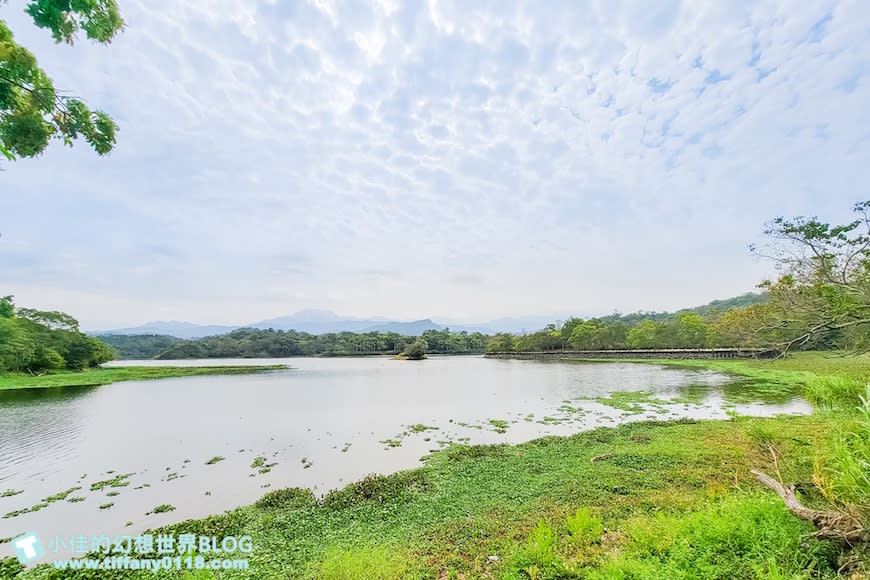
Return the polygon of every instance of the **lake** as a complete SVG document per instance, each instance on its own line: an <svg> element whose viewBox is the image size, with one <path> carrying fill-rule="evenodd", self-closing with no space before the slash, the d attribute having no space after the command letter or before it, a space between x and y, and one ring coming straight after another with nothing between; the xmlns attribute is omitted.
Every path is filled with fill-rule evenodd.
<svg viewBox="0 0 870 580"><path fill-rule="evenodd" d="M0 490L24 491L0 499L0 514L28 509L52 495L80 486L66 497L36 511L0 519L0 539L36 530L46 543L56 537L129 534L192 517L199 517L253 502L268 491L290 486L310 486L318 496L370 473L387 473L419 465L422 456L452 443L515 443L546 435L560 435L643 419L726 418L729 410L748 415L810 412L809 404L799 399L766 401L738 396L742 388L730 377L712 371L666 367L646 363L495 360L478 356L436 357L423 361L398 361L385 357L183 361L119 361L113 365L288 364L293 368L256 375L192 377L154 381L133 381L93 388L37 389L0 392ZM160 514L147 514L160 504L170 504L176 510ZM91 485L129 474L108 485L92 492ZM9 543L0 544L3 556L13 554ZM216 455L225 459L207 465Z"/></svg>

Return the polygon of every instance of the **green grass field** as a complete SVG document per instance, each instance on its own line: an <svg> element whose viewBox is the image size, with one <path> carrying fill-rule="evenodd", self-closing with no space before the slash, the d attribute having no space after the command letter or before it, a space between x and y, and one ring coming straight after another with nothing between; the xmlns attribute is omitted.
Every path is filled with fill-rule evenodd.
<svg viewBox="0 0 870 580"><path fill-rule="evenodd" d="M837 412L822 404L812 416L761 418L736 417L726 421L641 422L564 437L547 437L519 445L453 446L432 454L420 468L388 476L371 476L317 500L307 489L274 490L255 503L220 515L179 523L160 531L214 536L251 535L254 546L249 572L160 573L163 578L243 578L394 579L403 578L461 579L484 578L527 579L584 578L608 579L707 578L835 578L848 557L853 578L866 578L870 557L861 549L847 552L829 542L812 538L812 526L790 515L777 496L756 482L749 469L774 470L768 445L775 447L783 480L799 484L802 500L810 506L826 506L826 500L811 484L819 466L835 466L842 432L869 427L856 408L860 401L853 389L867 377L867 359L832 359L810 353L771 363L747 361L687 362L733 372L753 384L788 385L803 393L826 383ZM24 572L23 578L89 578L88 572L58 572L44 565ZM10 574L18 564L13 560L5 561ZM153 577L149 573L113 577Z"/></svg>
<svg viewBox="0 0 870 580"><path fill-rule="evenodd" d="M23 373L0 373L0 390L35 388L70 387L79 386L95 386L130 380L148 380L190 376L247 374L285 369L284 365L263 365L259 366L220 366L186 367L153 366L92 368L81 371L60 371L37 375L31 375Z"/></svg>

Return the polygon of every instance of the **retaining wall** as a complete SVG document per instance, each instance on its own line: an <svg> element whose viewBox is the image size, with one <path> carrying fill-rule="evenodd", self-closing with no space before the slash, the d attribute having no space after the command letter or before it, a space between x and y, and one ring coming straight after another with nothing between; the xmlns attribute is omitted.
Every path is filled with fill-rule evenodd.
<svg viewBox="0 0 870 580"><path fill-rule="evenodd" d="M723 348L721 349L653 349L593 350L571 351L515 352L492 352L484 354L488 358L513 359L678 359L730 359L773 358L781 353L770 349L739 349Z"/></svg>

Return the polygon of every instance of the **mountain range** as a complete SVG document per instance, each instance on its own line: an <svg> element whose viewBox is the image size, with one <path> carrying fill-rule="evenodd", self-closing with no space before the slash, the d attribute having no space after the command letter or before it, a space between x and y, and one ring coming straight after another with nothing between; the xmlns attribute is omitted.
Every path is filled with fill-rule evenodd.
<svg viewBox="0 0 870 580"><path fill-rule="evenodd" d="M167 335L185 339L191 339L228 333L239 328L251 328L285 330L294 330L316 334L344 332L394 332L404 335L416 336L427 330L440 330L448 327L452 330L493 334L499 332L517 332L537 330L555 319L551 316L538 316L503 318L479 324L453 324L435 322L430 318L411 321L399 321L381 317L364 318L344 317L327 310L308 309L289 315L236 326L226 325L201 325L183 321L156 321L133 327L93 331L88 332L93 335Z"/></svg>
<svg viewBox="0 0 870 580"><path fill-rule="evenodd" d="M486 334L494 334L500 332L518 333L536 331L559 319L564 320L570 316L533 316L500 318L486 322L468 324L455 321L436 322L429 318L411 321L397 321L383 317L359 318L342 316L328 310L308 309L289 315L236 326L220 325L202 325L181 321L165 321L151 322L135 327L96 331L89 331L90 335L167 335L184 339L199 338L227 333L239 328L250 328L284 330L293 330L315 334L345 332L394 332L407 336L417 336L427 330L440 330L449 327L453 331L480 332ZM683 312L693 312L706 316L715 311L723 312L731 308L747 306L763 299L762 295L755 293L747 293L736 297L713 301L704 305L678 311ZM664 318L671 314L664 312L638 312L625 318Z"/></svg>

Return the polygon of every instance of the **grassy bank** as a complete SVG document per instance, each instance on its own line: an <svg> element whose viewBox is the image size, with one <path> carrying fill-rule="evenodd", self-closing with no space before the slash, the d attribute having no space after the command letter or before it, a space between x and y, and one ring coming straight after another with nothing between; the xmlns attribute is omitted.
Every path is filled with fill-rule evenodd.
<svg viewBox="0 0 870 580"><path fill-rule="evenodd" d="M95 386L130 380L148 380L190 376L247 374L284 369L285 365L261 365L257 366L214 366L192 367L170 367L152 366L92 368L81 371L59 371L36 375L21 373L0 373L0 390L84 386Z"/></svg>
<svg viewBox="0 0 870 580"><path fill-rule="evenodd" d="M778 497L758 484L749 469L773 470L769 444L778 450L778 466L785 481L798 483L805 503L820 507L825 501L812 485L816 462L826 463L836 452L841 430L853 429L858 413L820 410L810 416L631 424L563 437L547 437L519 445L453 446L429 456L421 468L385 477L372 476L318 500L306 490L290 489L269 493L255 504L204 519L182 522L160 531L214 536L251 535L254 546L248 573L224 571L190 576L172 572L160 577L363 578L536 578L835 578L843 553L830 543L810 537L812 527L789 514ZM758 383L778 384L800 377L800 389L809 389L812 382L829 382L833 390L864 379L859 368L834 365L826 375L808 370L822 364L809 356L764 367L745 361L712 363ZM62 573L44 566L23 573L24 578L94 577L91 572ZM844 404L850 395L838 392L834 399Z"/></svg>

